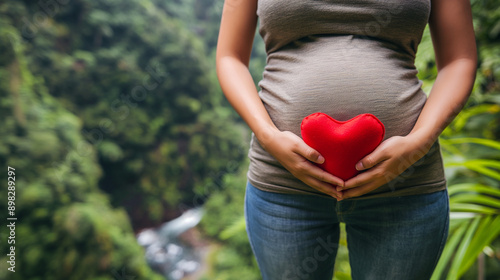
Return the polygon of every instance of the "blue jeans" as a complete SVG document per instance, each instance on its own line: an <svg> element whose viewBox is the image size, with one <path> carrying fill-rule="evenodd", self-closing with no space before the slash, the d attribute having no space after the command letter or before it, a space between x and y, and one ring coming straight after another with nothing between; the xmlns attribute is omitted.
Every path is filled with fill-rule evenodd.
<svg viewBox="0 0 500 280"><path fill-rule="evenodd" d="M352 279L357 280L422 280L430 278L440 256L448 236L449 216L449 203L447 190L427 194L398 197L339 201L321 196L272 193L260 190L248 183L245 198L245 215L250 243L264 280L331 280L339 241L339 222L345 222Z"/></svg>

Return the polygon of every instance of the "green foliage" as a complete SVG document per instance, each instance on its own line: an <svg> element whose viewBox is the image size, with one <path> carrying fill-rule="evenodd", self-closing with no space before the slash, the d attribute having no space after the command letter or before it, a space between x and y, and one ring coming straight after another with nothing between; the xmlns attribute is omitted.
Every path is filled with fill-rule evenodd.
<svg viewBox="0 0 500 280"><path fill-rule="evenodd" d="M82 122L51 96L41 77L30 70L29 63L28 45L24 44L18 29L14 28L15 14L27 11L21 3L2 3L0 7L3 15L0 21L0 49L4 51L1 56L0 79L0 116L3 122L0 128L0 161L5 169L9 166L15 168L15 190L16 244L9 244L3 238L1 246L3 254L0 258L0 279L114 279L124 268L129 275L145 279L162 279L148 268L144 260L142 248L136 243L128 216L123 209L111 207L108 197L99 190L98 181L102 174L95 149L85 141L81 134ZM14 245L16 254L15 273L9 272L6 253ZM2 209L7 212L7 187L0 189L3 198L0 203ZM1 181L6 182L7 169L0 173ZM2 230L2 236L8 236L5 226Z"/></svg>
<svg viewBox="0 0 500 280"><path fill-rule="evenodd" d="M451 219L449 239L432 279L440 279L446 275L446 279L459 279L474 265L477 258L486 248L499 251L499 247L491 247L494 241L500 238L500 178L499 174L500 164L500 142L492 140L479 138L455 138L447 139L443 138L441 142L446 161L445 166L449 172L450 182L452 182L449 187ZM489 255L495 259L494 254Z"/></svg>
<svg viewBox="0 0 500 280"><path fill-rule="evenodd" d="M201 226L206 235L224 245L215 251L210 259L212 270L206 275L206 279L226 279L228 280L238 278L251 280L254 279L261 279L256 262L253 256L245 230L245 222L243 214L244 194L246 183L244 168L242 168L240 172L224 176L223 189L212 193L209 199L204 206L206 214L202 221Z"/></svg>
<svg viewBox="0 0 500 280"><path fill-rule="evenodd" d="M500 269L498 265L500 249L498 245L500 238L500 148L500 71L500 15L498 11L498 0L471 0L479 59L476 81L472 95L464 109L443 133L440 139L445 163L450 198L451 222L448 242L432 279L475 279L480 270L487 275L499 275ZM424 79L424 86L429 90L436 76L436 70L428 29L419 50L417 63L420 77ZM479 255L487 255L486 266L475 264Z"/></svg>
<svg viewBox="0 0 500 280"><path fill-rule="evenodd" d="M58 5L57 11L42 24L36 24L37 15L41 12L40 4L32 2L12 8L12 19L26 17L31 25L13 19L13 26L18 30L29 30L24 37L31 71L43 79L51 94L82 120L82 135L96 150L103 173L99 183L100 187L111 195L112 205L125 206L135 225L150 225L175 216L179 204L192 205L192 198L214 173L223 175L226 161L241 161L244 156L237 148L243 133L232 125L233 112L222 105L222 96L212 75L214 71L206 56L206 51L201 40L185 26L188 20L204 16L190 13L191 9L181 8L180 2L148 1L133 0L129 1L106 0L102 1L78 0L66 5Z"/></svg>

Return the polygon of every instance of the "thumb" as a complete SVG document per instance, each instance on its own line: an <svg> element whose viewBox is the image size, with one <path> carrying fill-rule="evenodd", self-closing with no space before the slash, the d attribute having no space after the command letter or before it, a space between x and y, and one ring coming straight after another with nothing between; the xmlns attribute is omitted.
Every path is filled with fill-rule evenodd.
<svg viewBox="0 0 500 280"><path fill-rule="evenodd" d="M325 160L323 156L317 151L303 142L299 145L297 153L301 155L310 161L314 162L315 163L320 164L324 163Z"/></svg>
<svg viewBox="0 0 500 280"><path fill-rule="evenodd" d="M384 160L384 155L382 151L383 150L378 148L374 150L374 151L367 155L358 162L355 166L355 168L359 171L365 170L371 168L379 163Z"/></svg>

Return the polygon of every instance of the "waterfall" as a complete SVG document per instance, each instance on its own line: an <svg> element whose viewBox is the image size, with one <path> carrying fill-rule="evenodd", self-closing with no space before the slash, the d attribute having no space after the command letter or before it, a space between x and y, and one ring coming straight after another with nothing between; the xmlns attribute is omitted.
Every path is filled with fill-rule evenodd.
<svg viewBox="0 0 500 280"><path fill-rule="evenodd" d="M145 248L145 257L149 265L156 271L161 273L171 280L180 280L186 275L195 271L200 265L200 261L192 249L181 242L178 237L184 232L196 226L200 221L203 215L203 209L200 207L185 211L182 215L175 219L165 223L156 229L146 229L141 231L137 236L138 243Z"/></svg>

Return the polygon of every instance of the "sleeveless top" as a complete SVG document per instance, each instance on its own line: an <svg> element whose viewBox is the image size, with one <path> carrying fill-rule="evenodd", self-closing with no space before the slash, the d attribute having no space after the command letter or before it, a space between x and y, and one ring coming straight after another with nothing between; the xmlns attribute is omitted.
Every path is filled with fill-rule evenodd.
<svg viewBox="0 0 500 280"><path fill-rule="evenodd" d="M421 88L422 83L416 76L417 72L414 62L417 49L430 14L430 0L401 1L397 0L258 0L259 32L265 42L267 61L259 87L259 95L273 122L281 131L290 131L300 136L300 125L303 118L314 112L323 112L340 121L345 121L363 113L371 113L381 120L386 129L385 139L396 135L405 136L411 131L427 99L426 95ZM437 140L426 155L392 181L367 194L353 199L388 197L429 193L445 189L446 183L439 144ZM327 196L297 179L260 145L253 133L249 153L250 163L247 176L250 183L261 190L283 193L301 193Z"/></svg>

